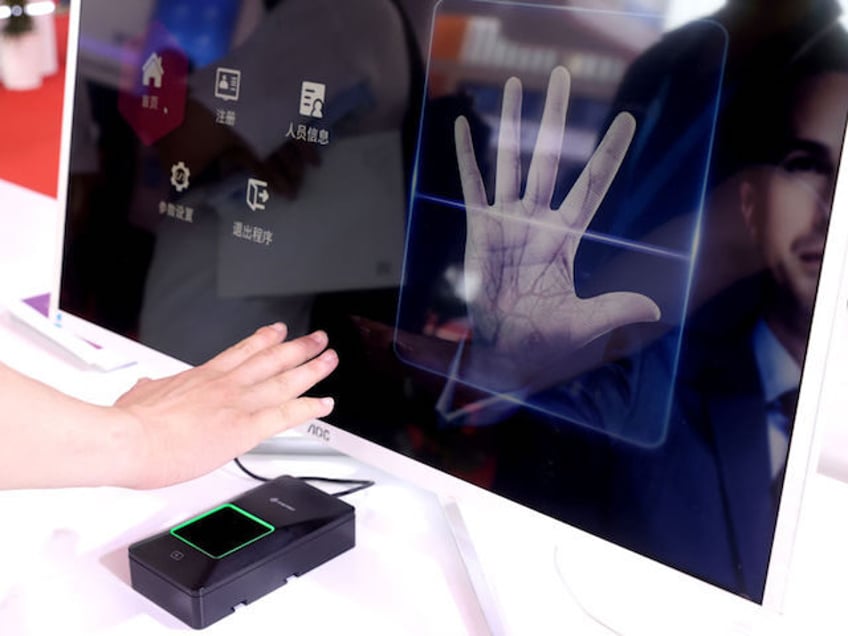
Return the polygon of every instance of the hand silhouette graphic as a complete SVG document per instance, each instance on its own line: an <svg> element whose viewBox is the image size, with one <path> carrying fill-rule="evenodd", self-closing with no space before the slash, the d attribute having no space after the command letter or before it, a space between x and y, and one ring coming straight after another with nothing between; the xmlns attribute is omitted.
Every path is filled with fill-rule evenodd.
<svg viewBox="0 0 848 636"><path fill-rule="evenodd" d="M659 320L660 311L654 300L633 292L606 293L592 298L579 298L575 290L574 259L580 242L619 168L635 132L635 121L629 113L619 113L563 203L556 210L551 207L559 162L570 89L570 76L566 68L556 67L551 74L539 134L529 168L524 196L520 196L521 174L520 152L521 82L513 77L505 85L498 148L494 204L489 204L472 145L469 124L462 116L455 123L456 151L467 217L467 236L465 252L465 282L475 340L486 345L516 365L516 379L526 383L554 370L550 365L617 327L633 323Z"/></svg>

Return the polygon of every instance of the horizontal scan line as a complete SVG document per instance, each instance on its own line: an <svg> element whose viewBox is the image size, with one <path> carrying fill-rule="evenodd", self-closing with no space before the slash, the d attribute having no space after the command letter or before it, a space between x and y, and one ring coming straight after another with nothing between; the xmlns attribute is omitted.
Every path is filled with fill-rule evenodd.
<svg viewBox="0 0 848 636"><path fill-rule="evenodd" d="M643 253L686 262L691 260L691 253L678 251L596 232L585 231L582 238L617 247ZM494 212L492 208L488 207L477 211L479 212L512 220L519 220L524 223L537 225L541 227L561 233L570 231L570 229L562 225L549 223L536 219L528 218L511 217ZM464 203L423 194L416 194L416 199L464 211L467 207Z"/></svg>

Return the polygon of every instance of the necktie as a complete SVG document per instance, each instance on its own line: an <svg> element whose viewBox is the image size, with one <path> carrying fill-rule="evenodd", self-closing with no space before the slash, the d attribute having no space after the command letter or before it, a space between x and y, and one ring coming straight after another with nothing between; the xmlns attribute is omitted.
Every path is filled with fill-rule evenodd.
<svg viewBox="0 0 848 636"><path fill-rule="evenodd" d="M790 437L798 399L798 388L784 392L771 403L771 410L777 417L774 418L774 423L783 434L788 438Z"/></svg>
<svg viewBox="0 0 848 636"><path fill-rule="evenodd" d="M769 423L785 436L787 444L787 452L797 405L799 390L796 388L783 393L770 403L769 414ZM781 493L785 470L786 456L785 452L780 460L780 464L772 483L772 492L776 501L778 501Z"/></svg>

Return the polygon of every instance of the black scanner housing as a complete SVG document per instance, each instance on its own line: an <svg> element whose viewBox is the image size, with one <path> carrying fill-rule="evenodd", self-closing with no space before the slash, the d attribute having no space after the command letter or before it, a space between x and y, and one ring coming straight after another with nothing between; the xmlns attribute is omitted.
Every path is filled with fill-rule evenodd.
<svg viewBox="0 0 848 636"><path fill-rule="evenodd" d="M355 511L351 505L296 478L283 476L255 488L221 506L168 530L129 546L131 584L134 589L193 628L203 628L227 616L240 606L248 604L286 583L291 576L298 576L355 546ZM226 545L228 532L237 532L225 521L220 522L221 528L208 520L221 508L228 508L222 518L240 515L248 520L242 525L255 526L257 538L220 556L189 543L178 535L190 533L178 529L192 527L195 522L206 518L207 545Z"/></svg>

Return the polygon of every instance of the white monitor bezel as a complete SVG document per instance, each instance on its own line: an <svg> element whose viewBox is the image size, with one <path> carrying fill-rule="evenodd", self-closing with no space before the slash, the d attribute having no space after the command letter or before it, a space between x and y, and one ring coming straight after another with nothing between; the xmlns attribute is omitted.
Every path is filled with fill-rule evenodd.
<svg viewBox="0 0 848 636"><path fill-rule="evenodd" d="M609 555L614 563L637 563L642 588L666 589L677 598L675 614L706 616L705 607L719 608L719 620L723 618L738 626L740 620L761 620L761 610L776 616L782 609L804 489L810 476L815 470L821 444L821 426L815 427L817 421L823 419L821 393L827 371L837 365L829 356L830 343L839 321L839 300L848 251L848 156L843 141L835 195L799 398L795 424L762 605L754 603L658 562L573 528L420 462L323 422L311 423L299 428L302 433L321 439L340 451L440 494L460 501L469 497L486 497L507 504L542 523L552 523L580 545ZM71 2L58 188L58 210L54 275L51 287L49 317L56 322L61 317L64 325L109 346L128 348L166 373L173 373L188 368L185 364L60 310L59 299L70 162L71 138L81 10L80 2Z"/></svg>

